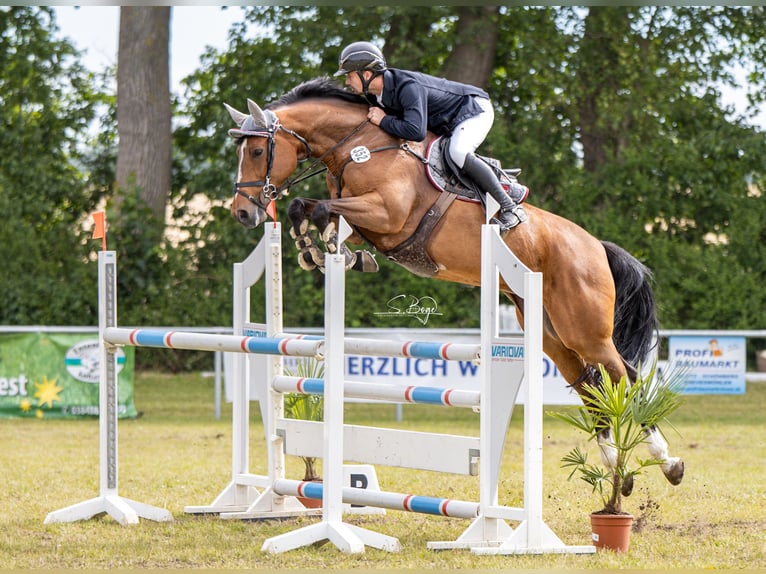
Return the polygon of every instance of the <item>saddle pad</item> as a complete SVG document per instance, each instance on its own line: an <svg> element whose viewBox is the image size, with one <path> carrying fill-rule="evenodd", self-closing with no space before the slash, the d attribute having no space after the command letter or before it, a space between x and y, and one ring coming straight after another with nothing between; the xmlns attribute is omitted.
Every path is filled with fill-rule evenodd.
<svg viewBox="0 0 766 574"><path fill-rule="evenodd" d="M449 137L439 136L430 142L426 151L426 174L430 182L436 189L457 194L459 199L467 201L483 202L483 196L472 181L464 181L458 173L458 169L449 158L448 153ZM498 160L476 155L491 166L503 188L515 203L520 204L524 202L528 193L528 187L519 184L516 176L520 173L520 169L503 170Z"/></svg>

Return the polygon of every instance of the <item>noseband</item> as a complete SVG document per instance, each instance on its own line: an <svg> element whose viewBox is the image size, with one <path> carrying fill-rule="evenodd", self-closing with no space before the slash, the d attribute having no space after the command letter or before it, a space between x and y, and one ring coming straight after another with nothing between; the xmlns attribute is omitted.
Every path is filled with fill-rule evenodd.
<svg viewBox="0 0 766 574"><path fill-rule="evenodd" d="M274 160L274 152L276 140L276 133L281 130L297 139L306 149L306 158L311 156L312 150L307 140L295 132L284 127L273 112L267 110L263 112L268 116L268 125L265 129L239 130L242 140L251 137L262 137L267 138L266 152L267 156L267 169L264 180L240 182L234 183L234 195L240 195L260 208L265 209L266 200L272 201L281 197L296 181L289 178L278 187L271 182L271 176ZM242 190L253 187L262 189L258 195L252 195Z"/></svg>

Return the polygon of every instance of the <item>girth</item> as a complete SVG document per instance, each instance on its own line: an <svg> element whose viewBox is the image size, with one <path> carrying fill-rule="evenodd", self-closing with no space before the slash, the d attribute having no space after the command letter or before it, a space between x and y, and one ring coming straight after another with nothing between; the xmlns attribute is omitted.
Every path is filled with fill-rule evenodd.
<svg viewBox="0 0 766 574"><path fill-rule="evenodd" d="M438 272L438 267L425 250L432 231L448 208L456 198L456 194L448 192L442 192L423 217L412 235L397 246L392 249L381 253L388 259L404 267L416 275L429 278L434 277Z"/></svg>

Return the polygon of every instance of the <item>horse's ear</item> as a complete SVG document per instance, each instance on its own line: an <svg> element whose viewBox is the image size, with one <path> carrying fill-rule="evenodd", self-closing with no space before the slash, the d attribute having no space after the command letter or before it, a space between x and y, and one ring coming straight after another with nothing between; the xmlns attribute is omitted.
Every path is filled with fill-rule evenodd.
<svg viewBox="0 0 766 574"><path fill-rule="evenodd" d="M247 99L248 109L254 121L257 125L265 127L269 127L268 119L261 108L252 99Z"/></svg>
<svg viewBox="0 0 766 574"><path fill-rule="evenodd" d="M223 104L229 113L232 119L238 127L241 127L243 123L248 116L245 114L237 110L225 103Z"/></svg>

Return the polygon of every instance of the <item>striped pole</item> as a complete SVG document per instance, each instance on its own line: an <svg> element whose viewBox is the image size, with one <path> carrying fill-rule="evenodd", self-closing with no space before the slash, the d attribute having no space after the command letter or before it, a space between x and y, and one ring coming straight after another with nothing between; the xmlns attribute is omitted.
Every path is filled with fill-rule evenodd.
<svg viewBox="0 0 766 574"><path fill-rule="evenodd" d="M479 512L479 503L415 495L378 491L370 491L358 488L344 487L342 491L342 502L349 504L367 506L457 518L472 519L477 517ZM322 483L281 479L274 482L273 490L279 494L289 496L296 496L322 500L324 487Z"/></svg>
<svg viewBox="0 0 766 574"><path fill-rule="evenodd" d="M298 356L323 358L324 341L319 340L306 340L290 338L272 338L231 335L222 335L155 329L109 328L105 330L104 339L114 345L206 351L218 351L259 354Z"/></svg>
<svg viewBox="0 0 766 574"><path fill-rule="evenodd" d="M480 392L468 390L422 386L407 386L349 381L344 381L344 396L348 398L368 399L403 402L407 403L470 408L478 407L480 403ZM324 395L324 380L317 378L305 378L282 376L274 377L272 385L275 390L283 392Z"/></svg>
<svg viewBox="0 0 766 574"><path fill-rule="evenodd" d="M422 341L398 341L358 338L344 338L344 351L348 354L426 359L457 361L478 361L480 357L480 345L465 343L445 343ZM304 340L323 340L323 337L316 335L305 335L284 333L279 336Z"/></svg>

